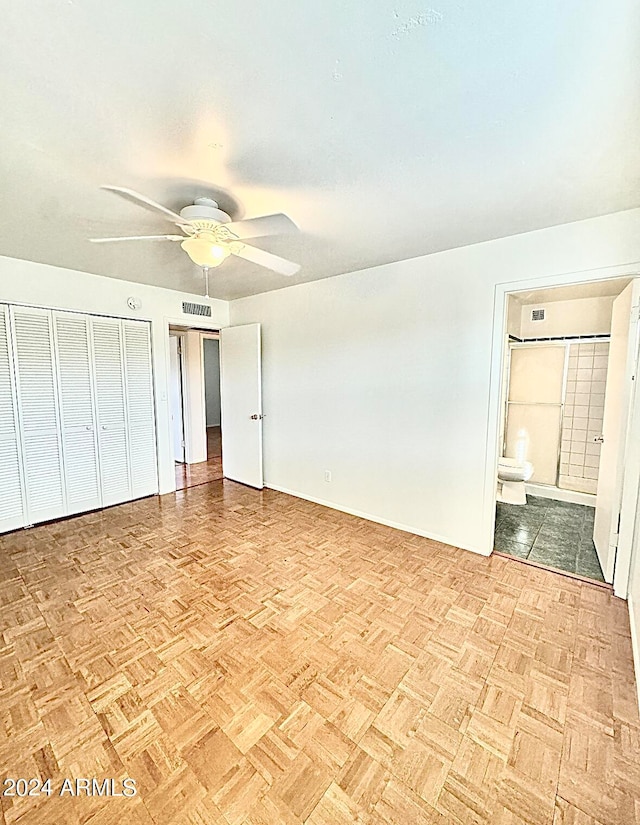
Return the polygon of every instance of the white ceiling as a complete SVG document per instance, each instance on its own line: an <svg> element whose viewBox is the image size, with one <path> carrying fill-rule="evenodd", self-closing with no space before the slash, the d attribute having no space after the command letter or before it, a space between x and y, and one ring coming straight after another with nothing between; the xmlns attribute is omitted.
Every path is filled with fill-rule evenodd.
<svg viewBox="0 0 640 825"><path fill-rule="evenodd" d="M202 275L176 244L144 243L98 247L87 242L88 236L172 232L163 219L97 188L103 182L137 189L177 210L200 194L213 195L234 218L284 211L303 231L294 238L260 239L258 245L303 264L298 277L287 279L235 258L227 260L213 277L212 294L228 299L397 260L640 205L640 41L636 0L540 0L517 3L435 1L432 8L407 0L242 1L94 0L0 1L2 28L0 35L0 254L199 293Z"/></svg>

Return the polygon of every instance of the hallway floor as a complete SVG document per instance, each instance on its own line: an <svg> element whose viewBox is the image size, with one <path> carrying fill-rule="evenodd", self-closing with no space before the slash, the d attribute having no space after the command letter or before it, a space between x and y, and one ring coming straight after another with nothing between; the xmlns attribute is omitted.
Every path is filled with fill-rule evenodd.
<svg viewBox="0 0 640 825"><path fill-rule="evenodd" d="M176 489L180 490L206 483L223 478L222 463L221 427L207 427L207 451L208 457L207 461L193 464L176 463L175 467L176 477Z"/></svg>
<svg viewBox="0 0 640 825"><path fill-rule="evenodd" d="M592 538L595 511L593 507L552 500L528 495L525 507L497 502L494 548L498 551L603 582L604 579Z"/></svg>
<svg viewBox="0 0 640 825"><path fill-rule="evenodd" d="M4 777L51 778L52 796L3 797L0 823L8 825L476 825L640 825L640 729L627 604L602 587L498 556L481 556L269 490L258 491L227 481L216 481L170 495L152 497L0 537L0 619L3 629L0 653L0 772ZM113 777L116 791L125 776L137 781L135 798L58 795L66 777Z"/></svg>

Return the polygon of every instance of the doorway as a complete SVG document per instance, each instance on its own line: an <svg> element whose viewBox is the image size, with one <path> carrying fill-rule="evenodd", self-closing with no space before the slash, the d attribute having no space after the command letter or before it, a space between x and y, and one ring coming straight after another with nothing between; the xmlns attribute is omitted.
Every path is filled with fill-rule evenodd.
<svg viewBox="0 0 640 825"><path fill-rule="evenodd" d="M218 334L186 327L169 327L170 366L170 389L169 393L176 489L181 490L218 480L223 477L222 464L220 415L220 377L218 343Z"/></svg>
<svg viewBox="0 0 640 825"><path fill-rule="evenodd" d="M178 421L182 415L184 443L184 455L176 448L176 489L182 489L219 480L223 478L259 489L264 487L262 444L263 421L261 371L261 332L259 323L224 328L218 332L169 324L168 328L170 353L174 351L173 336L179 336L181 342L175 358L181 369L171 368L170 383L176 388L169 396L176 401L171 415L172 427L178 433Z"/></svg>
<svg viewBox="0 0 640 825"><path fill-rule="evenodd" d="M625 278L507 293L499 447L493 551L597 582L613 582L620 521L625 448L632 389L632 367L637 359L637 323L631 310L638 297L638 279Z"/></svg>

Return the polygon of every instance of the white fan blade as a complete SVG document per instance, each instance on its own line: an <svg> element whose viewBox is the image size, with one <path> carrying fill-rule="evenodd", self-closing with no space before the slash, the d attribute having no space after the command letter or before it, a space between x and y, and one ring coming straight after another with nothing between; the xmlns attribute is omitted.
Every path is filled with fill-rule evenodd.
<svg viewBox="0 0 640 825"><path fill-rule="evenodd" d="M94 243L105 243L125 241L150 240L158 240L181 241L185 240L185 236L171 235L153 235L149 236L132 236L103 238L94 238L88 239Z"/></svg>
<svg viewBox="0 0 640 825"><path fill-rule="evenodd" d="M284 214L276 214L258 217L224 224L224 228L230 231L239 239L254 238L270 235L286 234L298 231L298 228L294 222Z"/></svg>
<svg viewBox="0 0 640 825"><path fill-rule="evenodd" d="M130 189L126 188L108 185L103 185L99 188L113 192L128 200L153 210L160 213L166 218L179 225L190 223L184 219L178 214L147 197Z"/></svg>
<svg viewBox="0 0 640 825"><path fill-rule="evenodd" d="M232 253L244 259L269 269L279 274L286 276L294 276L300 269L300 265L263 250L244 244L237 243L230 246Z"/></svg>

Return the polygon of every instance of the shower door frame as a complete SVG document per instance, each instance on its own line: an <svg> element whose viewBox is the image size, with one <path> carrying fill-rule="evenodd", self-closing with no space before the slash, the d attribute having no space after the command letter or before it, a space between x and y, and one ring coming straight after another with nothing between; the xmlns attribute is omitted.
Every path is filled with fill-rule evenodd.
<svg viewBox="0 0 640 825"><path fill-rule="evenodd" d="M505 378L506 385L505 389L504 422L503 432L502 455L506 454L507 431L509 404L537 406L548 406L559 407L560 416L558 446L556 468L555 487L559 486L562 435L565 407L569 352L569 341L553 341L534 341L530 342L522 341L509 341L508 348L508 360ZM509 396L511 369L511 354L514 349L518 349L542 347L550 347L565 348L563 368L561 396L561 402L509 402ZM554 487L543 482L531 482L533 483Z"/></svg>

